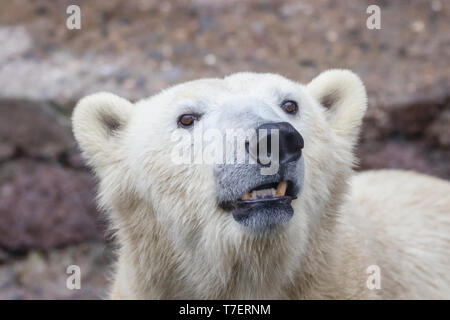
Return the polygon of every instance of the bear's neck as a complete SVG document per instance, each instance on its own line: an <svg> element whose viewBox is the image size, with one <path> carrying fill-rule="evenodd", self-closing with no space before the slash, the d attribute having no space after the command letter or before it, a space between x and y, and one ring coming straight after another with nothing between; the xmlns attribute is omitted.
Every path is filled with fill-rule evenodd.
<svg viewBox="0 0 450 320"><path fill-rule="evenodd" d="M337 242L335 212L325 212L308 239L308 245L302 257L294 256L281 238L274 242L245 242L233 252L208 264L201 255L190 255L177 252L166 234L163 227L153 218L152 223L140 221L129 216L119 223L118 239L121 244L117 274L112 294L112 298L157 299L253 299L318 298L336 296L339 284L339 268L336 257L340 253L334 249L340 246ZM136 208L136 210L148 210L148 208ZM144 216L141 211L136 217ZM155 217L151 213L147 217Z"/></svg>

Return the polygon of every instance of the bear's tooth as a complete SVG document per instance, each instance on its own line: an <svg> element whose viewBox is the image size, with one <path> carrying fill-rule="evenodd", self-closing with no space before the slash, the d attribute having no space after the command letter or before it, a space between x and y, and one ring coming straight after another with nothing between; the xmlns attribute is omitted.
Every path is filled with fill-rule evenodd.
<svg viewBox="0 0 450 320"><path fill-rule="evenodd" d="M248 193L244 193L241 198L243 200L250 200L251 199L251 195Z"/></svg>
<svg viewBox="0 0 450 320"><path fill-rule="evenodd" d="M287 187L287 183L286 181L282 181L278 184L276 192L277 197L278 196L284 196L286 192Z"/></svg>
<svg viewBox="0 0 450 320"><path fill-rule="evenodd" d="M252 191L251 196L254 200L255 199L257 198L257 192L256 191Z"/></svg>
<svg viewBox="0 0 450 320"><path fill-rule="evenodd" d="M273 188L270 189L271 193L272 196L276 196L276 190Z"/></svg>

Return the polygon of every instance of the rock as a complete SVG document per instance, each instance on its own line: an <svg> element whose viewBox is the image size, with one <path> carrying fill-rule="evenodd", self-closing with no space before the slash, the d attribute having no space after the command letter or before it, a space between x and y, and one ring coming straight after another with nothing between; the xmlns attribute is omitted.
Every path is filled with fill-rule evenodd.
<svg viewBox="0 0 450 320"><path fill-rule="evenodd" d="M12 150L17 149L19 153L26 156L44 158L56 158L66 151L75 148L75 144L70 127L70 122L64 117L60 115L55 111L46 103L32 102L21 100L7 100L0 100L0 159L2 158L2 153L7 153L3 157L10 157L13 152Z"/></svg>
<svg viewBox="0 0 450 320"><path fill-rule="evenodd" d="M450 108L446 108L448 109L441 113L439 117L432 122L429 126L427 130L426 135L429 139L436 142L441 148L450 149ZM446 106L450 107L450 103Z"/></svg>
<svg viewBox="0 0 450 320"><path fill-rule="evenodd" d="M397 169L412 170L423 173L432 175L446 179L450 179L450 168L448 164L450 161L450 150L438 150L431 148L425 143L412 142L407 140L398 139L393 140L374 142L363 144L357 147L356 151L360 160L357 170L378 169L390 168Z"/></svg>
<svg viewBox="0 0 450 320"><path fill-rule="evenodd" d="M24 159L14 161L0 166L0 247L13 252L22 252L34 248L45 250L84 241L102 239L104 229L95 202L95 187L94 178L86 172L65 168L57 163L48 163Z"/></svg>
<svg viewBox="0 0 450 320"><path fill-rule="evenodd" d="M371 130L377 130L377 134L374 134L379 138L386 139L393 135L400 134L405 137L426 139L429 138L425 133L430 125L440 117L445 123L445 117L443 117L444 110L449 110L450 102L450 96L448 92L436 92L440 90L434 90L436 91L432 99L418 93L408 99L404 99L398 104L393 103L387 106L380 106L381 109L385 110L383 121L378 123L374 122L374 126L363 131L363 135L370 135ZM371 119L370 115L364 119L367 124Z"/></svg>
<svg viewBox="0 0 450 320"><path fill-rule="evenodd" d="M9 252L22 252L35 248L44 250L89 240L102 239L103 228L101 226L95 203L95 185L93 176L86 171L72 134L69 120L62 114L47 103L7 99L0 101L0 247Z"/></svg>
<svg viewBox="0 0 450 320"><path fill-rule="evenodd" d="M15 152L15 148L11 143L1 142L0 143L0 162L3 162L13 157Z"/></svg>
<svg viewBox="0 0 450 320"><path fill-rule="evenodd" d="M10 258L10 257L9 253L1 248L0 249L0 264L6 263Z"/></svg>

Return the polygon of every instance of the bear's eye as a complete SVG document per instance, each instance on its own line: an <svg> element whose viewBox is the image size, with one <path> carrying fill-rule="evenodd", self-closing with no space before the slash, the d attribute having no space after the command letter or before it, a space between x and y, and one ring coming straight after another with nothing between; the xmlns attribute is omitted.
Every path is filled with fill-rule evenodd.
<svg viewBox="0 0 450 320"><path fill-rule="evenodd" d="M191 127L198 118L198 115L194 114L184 114L179 117L178 122L179 126L184 127L182 128L187 128Z"/></svg>
<svg viewBox="0 0 450 320"><path fill-rule="evenodd" d="M296 114L298 110L298 106L296 102L291 100L286 100L288 101L284 101L281 105L281 108L287 113L292 114Z"/></svg>

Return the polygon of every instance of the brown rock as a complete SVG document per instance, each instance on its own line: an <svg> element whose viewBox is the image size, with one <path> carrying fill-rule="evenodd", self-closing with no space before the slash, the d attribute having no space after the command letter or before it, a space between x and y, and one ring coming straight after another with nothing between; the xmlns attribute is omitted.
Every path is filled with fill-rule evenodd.
<svg viewBox="0 0 450 320"><path fill-rule="evenodd" d="M428 174L447 179L450 179L450 169L449 165L450 159L450 150L436 150L424 143L419 143L412 141L397 139L398 140L375 141L364 143L357 147L357 153L360 160L358 170L377 169L382 169L386 168L412 170L423 173Z"/></svg>
<svg viewBox="0 0 450 320"><path fill-rule="evenodd" d="M27 156L45 158L56 158L67 150L76 147L72 136L69 121L64 117L59 115L50 107L44 103L31 102L20 100L2 100L0 103L0 146L7 143L7 147L12 148L16 148L20 154Z"/></svg>
<svg viewBox="0 0 450 320"><path fill-rule="evenodd" d="M29 160L18 160L0 166L0 247L10 251L23 251L31 248L48 249L78 242L95 239L102 239L102 229L95 203L95 191L93 177L86 172L67 169L56 163L46 163Z"/></svg>
<svg viewBox="0 0 450 320"><path fill-rule="evenodd" d="M15 147L12 145L8 143L4 143L0 142L0 162L6 161L7 160L13 157L15 152Z"/></svg>
<svg viewBox="0 0 450 320"><path fill-rule="evenodd" d="M448 108L443 112L442 112L438 118L434 121L431 124L427 129L426 136L430 139L436 142L439 146L443 148L450 149L450 108ZM447 105L450 107L450 103Z"/></svg>

